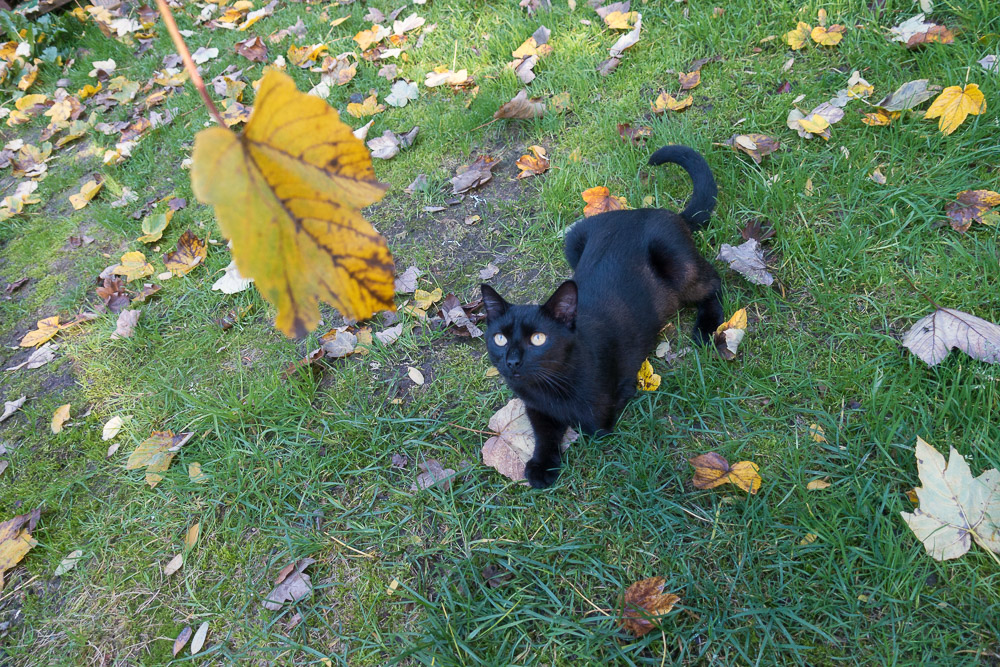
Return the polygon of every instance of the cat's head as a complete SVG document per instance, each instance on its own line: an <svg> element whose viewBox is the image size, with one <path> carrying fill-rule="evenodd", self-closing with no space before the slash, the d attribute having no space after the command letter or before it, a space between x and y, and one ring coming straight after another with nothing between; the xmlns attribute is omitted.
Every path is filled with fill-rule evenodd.
<svg viewBox="0 0 1000 667"><path fill-rule="evenodd" d="M549 388L554 390L565 386L570 376L569 359L575 345L575 329L577 305L577 285L572 281L565 281L543 305L515 305L509 303L488 285L480 285L487 314L486 344L491 361L512 388Z"/></svg>

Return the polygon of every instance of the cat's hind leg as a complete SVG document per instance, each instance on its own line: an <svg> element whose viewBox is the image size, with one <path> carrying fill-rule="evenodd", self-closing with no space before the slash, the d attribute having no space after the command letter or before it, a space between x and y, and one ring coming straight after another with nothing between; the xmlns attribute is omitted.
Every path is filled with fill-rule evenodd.
<svg viewBox="0 0 1000 667"><path fill-rule="evenodd" d="M571 268L575 270L577 265L586 245L590 226L585 219L581 219L574 224L566 235L564 246L564 254Z"/></svg>

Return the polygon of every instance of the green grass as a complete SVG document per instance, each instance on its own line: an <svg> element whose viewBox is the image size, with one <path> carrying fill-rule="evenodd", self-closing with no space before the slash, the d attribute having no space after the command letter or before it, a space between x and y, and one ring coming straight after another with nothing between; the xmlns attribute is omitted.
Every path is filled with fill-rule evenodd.
<svg viewBox="0 0 1000 667"><path fill-rule="evenodd" d="M437 27L399 70L420 85L420 99L377 116L369 136L421 126L416 145L374 168L391 189L367 215L388 239L400 270L413 262L426 271L420 285L474 299L480 269L492 260L502 270L491 282L512 299L540 301L568 274L559 233L582 214L581 190L603 184L638 207L646 196L669 208L681 208L691 186L681 170L644 166L653 147L680 141L704 151L720 185L720 205L697 244L710 258L752 218L767 218L776 228L774 270L785 296L724 272L726 312L747 307L751 326L734 363L698 349L671 365L652 359L663 385L631 402L613 436L576 442L556 486L541 493L508 482L478 461L488 417L511 397L489 369L482 343L419 327L391 345L283 380L282 370L315 346L315 339L288 341L272 328L273 312L254 291L226 297L209 287L230 258L223 245L211 246L206 266L169 282L143 310L135 338L110 342L112 315L60 336L60 359L42 369L0 375L0 397L30 396L22 412L0 426L10 466L0 477L0 520L42 505L38 543L0 591L0 661L5 664L168 663L172 640L184 626L210 622L207 651L217 663L382 665L801 664L992 664L1000 653L1000 569L978 546L956 562L933 562L899 517L917 480L912 448L916 436L963 452L976 472L1000 465L1000 400L994 368L956 353L931 370L899 345L902 332L932 308L925 297L997 322L1000 233L979 225L963 236L942 225L944 204L965 188L998 188L997 85L974 61L997 47L976 40L1000 29L1000 12L987 1L940 5L932 18L957 30L956 43L909 52L880 33L915 11L910 0L887 0L879 15L857 0L811 4L733 0L717 18L710 3L634 2L643 15L642 39L606 79L594 71L615 39L584 2L529 17L512 1L455 1L413 7ZM38 192L44 202L0 225L0 279L34 279L0 308L3 367L23 361L16 342L42 316L74 314L93 305L93 277L126 250L142 249L131 211L150 197L186 196L156 252L144 248L156 267L186 228L221 240L210 209L196 203L181 164L208 116L189 87L168 99L177 120L146 135L123 165L109 167L58 149ZM947 138L915 112L882 129L861 124L861 103L852 102L829 142L801 139L784 124L793 100L809 110L843 88L852 69L860 69L880 97L913 78L947 86L978 82L989 106ZM66 71L45 63L35 89L51 94L62 75L73 92L88 81L89 62L114 57L125 77L144 82L158 69L170 41L158 23L156 45L140 58L90 25L75 28L76 64ZM537 66L532 96L570 92L571 110L528 122L483 123L522 87L506 66L510 53L542 23L552 30L553 53ZM288 4L250 30L264 36L304 18L311 43L326 42L334 54L350 49L368 7ZM658 574L683 599L659 631L634 640L615 626L615 608L629 583ZM751 498L732 488L696 492L686 459L709 450L759 463L765 486ZM154 490L124 465L128 454L152 429L196 432ZM260 606L281 566L308 555L315 595L276 613ZM789 52L779 37L822 7L849 30L840 46ZM652 117L648 103L696 58L717 54L724 60L705 65L692 109ZM216 46L222 55L204 66L209 79L233 63L253 81L262 69L231 52L243 33L206 29L179 15L191 46ZM450 176L481 153L501 159L491 183L438 214L421 210L451 200ZM110 188L78 213L66 200L92 172L138 192L139 203L112 209ZM739 131L779 137L784 147L758 165L720 143ZM343 112L351 94L390 90L377 65L362 60L352 83L334 90L328 102ZM423 87L424 73L451 63L469 70L479 88L476 95ZM418 462L432 457L461 472L449 490L410 491ZM517 182L514 162L532 143L546 146L554 168L542 176ZM176 576L161 574L195 521L202 535ZM112 415L131 415L109 460L100 428ZM617 137L618 122L651 126L647 147L633 147ZM73 404L73 425L54 437L47 427L56 406ZM70 574L54 579L54 567L74 548L88 555ZM43 122L2 129L3 140L37 137ZM402 192L418 173L427 173L432 188L413 197ZM249 305L248 314L227 332L214 319ZM481 572L491 564L513 576L491 589ZM683 348L691 319L686 313L667 336ZM428 383L418 389L404 380L408 366L422 367ZM291 67L289 72L306 91L320 75ZM77 250L65 242L82 231L98 240ZM194 485L186 471L199 461L209 482ZM822 425L828 442L810 440L809 424ZM889 181L881 187L867 177L878 164ZM0 171L0 196L15 186L7 171ZM806 492L807 482L825 476L833 485ZM271 59L287 50L288 41L268 46ZM409 456L407 468L392 467L392 454ZM110 149L112 140L92 132L91 141ZM352 17L332 30L327 19Z"/></svg>

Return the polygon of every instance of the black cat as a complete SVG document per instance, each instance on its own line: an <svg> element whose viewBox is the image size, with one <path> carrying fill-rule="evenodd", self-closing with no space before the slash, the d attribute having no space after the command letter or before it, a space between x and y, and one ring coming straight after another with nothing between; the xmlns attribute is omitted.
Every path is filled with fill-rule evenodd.
<svg viewBox="0 0 1000 667"><path fill-rule="evenodd" d="M698 306L694 335L699 342L709 342L723 318L719 275L695 248L690 231L704 226L716 204L717 187L705 158L689 147L677 145L660 148L648 159L650 164L676 163L686 169L693 182L693 196L681 215L661 209L622 210L604 213L578 221L565 238L565 256L575 272L573 279L563 283L543 305L512 305L485 283L481 288L489 320L485 338L490 358L514 393L524 401L535 435L535 450L524 471L528 481L535 488L549 487L557 478L561 461L559 445L568 426L579 426L585 434L610 432L628 400L636 393L638 369L656 345L659 332L683 305Z"/></svg>

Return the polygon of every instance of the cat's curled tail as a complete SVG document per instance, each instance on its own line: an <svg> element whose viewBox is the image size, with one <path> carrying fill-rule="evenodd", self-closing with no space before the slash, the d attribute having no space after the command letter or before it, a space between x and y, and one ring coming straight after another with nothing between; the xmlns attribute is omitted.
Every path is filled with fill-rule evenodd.
<svg viewBox="0 0 1000 667"><path fill-rule="evenodd" d="M659 149L649 158L648 163L655 166L670 163L678 164L686 170L693 182L693 194L686 207L681 214L692 230L697 230L707 223L716 204L718 189L710 168L704 157L692 148L681 145L668 145Z"/></svg>

